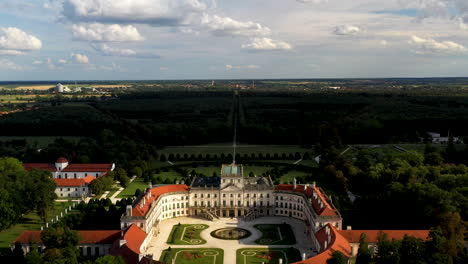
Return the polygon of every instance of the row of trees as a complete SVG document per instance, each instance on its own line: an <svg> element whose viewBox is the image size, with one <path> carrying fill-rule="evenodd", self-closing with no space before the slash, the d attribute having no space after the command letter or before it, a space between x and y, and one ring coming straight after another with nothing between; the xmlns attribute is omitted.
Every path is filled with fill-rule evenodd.
<svg viewBox="0 0 468 264"><path fill-rule="evenodd" d="M256 160L297 160L302 159L307 160L311 159L311 155L309 152L299 153L301 152L289 153L260 153L240 154L236 154L236 161L245 160L243 161ZM217 154L199 154L197 155L192 153L190 155L186 153L182 154L178 153L176 154L171 153L167 154L160 154L160 161L198 161L211 161L228 160L232 160L232 154L227 154L223 153Z"/></svg>
<svg viewBox="0 0 468 264"><path fill-rule="evenodd" d="M47 222L48 212L52 209L56 198L55 189L55 183L50 180L50 172L37 170L26 171L19 160L12 158L0 158L0 231L5 229L15 224L22 219L23 215L32 212L37 212L43 222Z"/></svg>
<svg viewBox="0 0 468 264"><path fill-rule="evenodd" d="M468 263L468 251L464 248L463 244L459 243L456 239L447 239L444 235L441 229L431 230L428 240L423 240L410 236L406 236L401 240L389 240L387 234L381 232L378 236L377 248L371 252L365 233L361 234L359 247L356 259L354 264L461 264ZM329 260L327 260L327 264L347 264L346 259L340 251L335 251Z"/></svg>

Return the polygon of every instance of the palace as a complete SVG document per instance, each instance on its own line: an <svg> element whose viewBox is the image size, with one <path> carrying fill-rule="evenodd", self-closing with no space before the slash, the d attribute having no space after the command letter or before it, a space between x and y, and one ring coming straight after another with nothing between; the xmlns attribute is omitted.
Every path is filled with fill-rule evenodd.
<svg viewBox="0 0 468 264"><path fill-rule="evenodd" d="M239 217L244 221L248 221L265 216L273 217L277 216L293 218L302 221L306 227L304 231L311 243L311 247L315 248L315 254L307 256L301 252L303 260L295 264L325 264L333 251L340 250L347 258L355 255L357 251L356 239L361 233L378 232L370 230L342 230L342 218L330 199L315 183L311 184L282 184L275 187L269 177L244 177L242 165L231 164L221 166L221 177L195 177L190 187L184 184L165 185L148 188L131 206L127 206L126 211L121 218L121 230L108 231L113 234L120 233L119 238L115 240L111 247L108 240L104 244L80 244L82 254L96 256L104 254L121 255L127 263L149 263L153 256L146 254L152 239L159 236L161 222L171 218L192 216L203 217L214 221L222 217ZM403 234L413 235L423 239L427 238L428 231L408 231L389 232L392 239L394 233L399 236ZM31 239L23 233L15 242L20 242L25 253L29 251ZM103 231L88 231L97 233L98 238ZM162 236L162 240L168 239Z"/></svg>
<svg viewBox="0 0 468 264"><path fill-rule="evenodd" d="M55 164L43 163L23 163L26 170L38 169L50 171L52 179L54 180L57 186L55 192L59 198L63 197L82 198L90 196L89 183L98 177L106 175L109 172L114 170L116 164L69 164L69 161L65 158L61 157L56 160Z"/></svg>

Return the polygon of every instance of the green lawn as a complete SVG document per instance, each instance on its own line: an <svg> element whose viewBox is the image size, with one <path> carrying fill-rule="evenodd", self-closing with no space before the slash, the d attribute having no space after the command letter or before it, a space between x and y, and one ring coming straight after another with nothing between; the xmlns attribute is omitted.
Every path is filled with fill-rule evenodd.
<svg viewBox="0 0 468 264"><path fill-rule="evenodd" d="M292 248L267 248L263 249L257 248L246 248L238 249L236 255L236 264L278 264L281 257L283 264L296 262L301 260L300 253L298 249Z"/></svg>
<svg viewBox="0 0 468 264"><path fill-rule="evenodd" d="M169 264L171 264L174 258L176 264L223 264L224 251L222 249L212 248L190 248L185 249L179 248L171 248L163 251L159 261Z"/></svg>
<svg viewBox="0 0 468 264"><path fill-rule="evenodd" d="M40 227L44 225L39 218L35 212L34 213L26 214L20 222L6 230L0 232L0 250L3 250L11 245L9 244L14 241L23 231L30 230L40 230ZM49 221L57 215L58 215L71 205L74 203L72 202L56 202L53 209L49 213Z"/></svg>
<svg viewBox="0 0 468 264"><path fill-rule="evenodd" d="M137 178L129 184L116 198L125 198L134 196L136 190L139 189L143 191L147 189L148 188L148 184L147 182L143 182L143 179L141 178Z"/></svg>
<svg viewBox="0 0 468 264"><path fill-rule="evenodd" d="M292 245L296 243L296 239L295 238L294 233L290 225L286 224L258 224L253 226L258 229L263 234L260 238L255 241L255 243L265 245Z"/></svg>
<svg viewBox="0 0 468 264"><path fill-rule="evenodd" d="M197 245L204 244L207 242L200 236L201 232L209 227L208 225L200 224L180 224L178 225L174 225L167 242L168 244L179 245Z"/></svg>

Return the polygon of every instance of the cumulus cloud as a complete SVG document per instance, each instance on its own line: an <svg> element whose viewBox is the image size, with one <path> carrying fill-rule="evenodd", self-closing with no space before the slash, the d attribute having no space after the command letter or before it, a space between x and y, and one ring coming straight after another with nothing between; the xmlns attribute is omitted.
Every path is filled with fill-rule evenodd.
<svg viewBox="0 0 468 264"><path fill-rule="evenodd" d="M248 50L251 51L280 51L291 50L292 46L288 43L283 41L270 39L272 38L260 37L262 38L253 38L250 43L242 45L242 49Z"/></svg>
<svg viewBox="0 0 468 264"><path fill-rule="evenodd" d="M466 23L468 20L468 4L466 0L420 0L416 1L412 0L400 0L399 2L403 4L405 7L416 8L418 11L418 15L419 19L425 19L431 17L435 17L453 19L460 19Z"/></svg>
<svg viewBox="0 0 468 264"><path fill-rule="evenodd" d="M336 26L333 33L336 35L356 35L360 33L361 31L361 29L359 27L350 25L339 25L341 26Z"/></svg>
<svg viewBox="0 0 468 264"><path fill-rule="evenodd" d="M143 38L138 31L137 28L131 25L123 26L117 24L105 25L107 24L93 23L87 24L81 23L83 24L74 24L71 29L73 36L77 39L89 41L110 42L120 42L139 41L143 40Z"/></svg>
<svg viewBox="0 0 468 264"><path fill-rule="evenodd" d="M106 44L91 44L92 47L97 51L106 56L115 56L126 57L147 58L159 58L159 56L155 54L144 52L139 52L135 50L131 49L124 49L112 47Z"/></svg>
<svg viewBox="0 0 468 264"><path fill-rule="evenodd" d="M468 51L467 47L455 42L451 41L443 41L439 42L431 38L424 38L413 35L409 41L410 44L418 48L417 53L425 54L428 53L451 54L467 53Z"/></svg>
<svg viewBox="0 0 468 264"><path fill-rule="evenodd" d="M0 59L0 70L11 71L19 71L24 70L24 67L20 66L9 60L5 59Z"/></svg>
<svg viewBox="0 0 468 264"><path fill-rule="evenodd" d="M212 15L204 14L201 21L201 24L215 35L220 36L245 36L252 37L267 36L271 34L271 30L267 27L262 26L261 24L249 21L245 22L235 20L229 17L223 17L216 15Z"/></svg>
<svg viewBox="0 0 468 264"><path fill-rule="evenodd" d="M18 56L26 54L23 51L15 50L0 50L0 56Z"/></svg>
<svg viewBox="0 0 468 264"><path fill-rule="evenodd" d="M74 60L76 62L82 64L89 64L89 59L86 55L77 53L72 53L71 56Z"/></svg>
<svg viewBox="0 0 468 264"><path fill-rule="evenodd" d="M28 34L20 29L13 27L9 27L5 28L0 26L0 55L23 55L24 51L37 50L41 49L43 43L37 37Z"/></svg>
<svg viewBox="0 0 468 264"><path fill-rule="evenodd" d="M113 0L65 0L63 4L63 11L62 13L64 18L73 21L111 23L142 23L147 24L172 26L181 24L185 21L193 14L201 13L208 8L207 0L121 0L117 1Z"/></svg>

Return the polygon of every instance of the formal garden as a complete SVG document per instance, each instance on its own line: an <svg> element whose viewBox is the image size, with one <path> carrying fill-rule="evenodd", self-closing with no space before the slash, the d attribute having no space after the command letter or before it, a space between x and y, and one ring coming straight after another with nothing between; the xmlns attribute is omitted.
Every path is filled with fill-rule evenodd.
<svg viewBox="0 0 468 264"><path fill-rule="evenodd" d="M253 227L257 228L262 234L261 237L254 242L262 245L292 245L296 243L296 241L293 230L289 224L284 223L282 224L258 224Z"/></svg>
<svg viewBox="0 0 468 264"><path fill-rule="evenodd" d="M284 264L296 262L301 260L300 253L298 249L292 248L246 248L238 249L236 253L236 264Z"/></svg>
<svg viewBox="0 0 468 264"><path fill-rule="evenodd" d="M188 249L180 248L173 248L169 247L169 248L163 251L159 261L160 261L166 264L170 264L174 263L179 264L223 264L224 252L222 249L214 248L192 248Z"/></svg>
<svg viewBox="0 0 468 264"><path fill-rule="evenodd" d="M201 232L210 226L203 224L178 224L173 226L172 230L168 238L167 244L180 245L197 245L204 244L207 242L200 236Z"/></svg>

